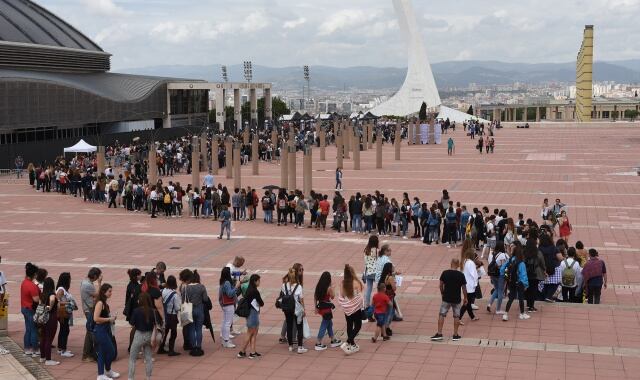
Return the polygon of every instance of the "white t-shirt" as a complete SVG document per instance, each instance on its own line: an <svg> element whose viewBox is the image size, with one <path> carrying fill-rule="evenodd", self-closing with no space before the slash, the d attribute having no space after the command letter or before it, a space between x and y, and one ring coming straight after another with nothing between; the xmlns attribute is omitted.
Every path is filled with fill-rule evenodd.
<svg viewBox="0 0 640 380"><path fill-rule="evenodd" d="M464 264L463 271L467 284L466 283L467 292L470 293L475 292L476 286L478 285L478 281L479 277L475 262L472 260L467 259Z"/></svg>
<svg viewBox="0 0 640 380"><path fill-rule="evenodd" d="M507 260L508 262L509 257L506 253L502 252L499 252L498 254L497 252L496 263L499 269ZM488 258L488 262L491 263L493 260L493 253L490 253Z"/></svg>
<svg viewBox="0 0 640 380"><path fill-rule="evenodd" d="M301 307L301 301L303 297L303 288L302 286L298 284L296 289L296 284L294 284L286 283L282 285L281 290L285 293L292 294L293 291L294 298L296 302L296 307L297 309L299 304ZM295 288L295 293L294 291Z"/></svg>

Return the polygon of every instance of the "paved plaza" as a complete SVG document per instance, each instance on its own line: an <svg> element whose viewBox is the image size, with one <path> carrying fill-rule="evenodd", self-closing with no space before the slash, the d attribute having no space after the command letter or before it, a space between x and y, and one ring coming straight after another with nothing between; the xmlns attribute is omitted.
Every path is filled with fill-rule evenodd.
<svg viewBox="0 0 640 380"><path fill-rule="evenodd" d="M392 263L405 275L397 296L405 321L393 323L393 338L387 342L370 343L375 324L365 323L359 337L361 351L348 357L339 349L313 352L314 337L307 341L308 354L288 353L287 345L277 344L284 315L273 306L284 274L295 261L305 265L305 299L310 300L320 273L329 270L336 285L346 262L361 272L367 236L264 224L261 220L234 223L231 241L216 239L221 224L210 220L150 218L146 213L133 213L53 193L36 193L26 182L6 181L0 184L0 250L10 296L9 336L21 346L24 326L17 298L26 260L48 269L54 280L62 270L72 272L72 292L79 300L79 284L90 266L102 267L105 281L115 286L110 305L122 315L128 268L151 269L160 259L169 265L167 273L176 275L181 268L198 268L210 295L217 295L219 270L237 254L246 257L246 269L262 275L261 291L266 306L262 309L258 349L264 356L257 360L236 359L237 349L223 349L205 333L203 357L156 355L153 379L265 379L270 378L337 379L575 379L637 379L640 375L640 179L633 170L640 162L640 129L626 125L602 128L553 126L526 129L505 128L497 131L495 154L479 154L461 128L443 137L443 145L402 145L402 161L394 161L393 147L385 143L383 169L375 170L375 148L361 152L361 171L352 171L352 161L344 159L344 194L380 192L401 199L404 191L430 204L446 188L454 201L473 207L505 208L514 218L520 211L539 222L542 200L559 198L568 205L568 215L575 229L570 241L582 240L587 248L596 248L608 267L609 287L603 292L601 305L571 304L542 304L530 320L517 320L515 305L509 322L485 311L486 299L477 301L479 321L461 327L462 342L451 342L452 316L445 321L445 342L433 343L428 338L435 333L439 306L438 277L461 250L434 245L428 246L415 239L386 238L393 248ZM60 365L46 370L55 379L94 379L97 371L94 363L82 363L80 357L85 330L83 320L77 312L68 347L77 356L60 360ZM324 161L319 160L319 149L313 151L313 189L333 195L336 149L329 147ZM242 186L260 187L280 184L280 168L276 164L260 163L260 176L251 176L251 165L242 168ZM116 329L119 357L112 367L126 377L129 328L121 317ZM337 334L346 340L344 315L338 309L333 317ZM447 157L446 138L454 136L457 153ZM215 301L212 316L216 329L221 320L220 308ZM316 332L321 318L308 311L312 332ZM297 157L298 188L302 188L302 153ZM221 173L215 180L231 188L234 182ZM187 185L191 176L167 178ZM485 296L491 291L488 279L481 280ZM138 360L137 378L144 377L143 362Z"/></svg>

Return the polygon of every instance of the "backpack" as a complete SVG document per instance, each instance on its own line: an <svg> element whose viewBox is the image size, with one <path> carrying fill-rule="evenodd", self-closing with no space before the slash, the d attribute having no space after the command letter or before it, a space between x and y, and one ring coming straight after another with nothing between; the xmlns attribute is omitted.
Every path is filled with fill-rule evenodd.
<svg viewBox="0 0 640 380"><path fill-rule="evenodd" d="M250 313L250 306L245 296L239 300L237 305L236 307L235 314L243 318L248 318Z"/></svg>
<svg viewBox="0 0 640 380"><path fill-rule="evenodd" d="M33 320L35 324L39 326L43 326L47 324L49 320L50 316L50 311L44 303L39 303L37 307L33 316Z"/></svg>
<svg viewBox="0 0 640 380"><path fill-rule="evenodd" d="M268 197L264 197L262 200L262 206L265 210L269 209L270 205L270 199Z"/></svg>
<svg viewBox="0 0 640 380"><path fill-rule="evenodd" d="M499 277L500 273L500 268L497 264L496 259L497 261L497 256L501 253L496 253L495 255L494 253L492 260L489 264L487 270L487 274L491 277Z"/></svg>
<svg viewBox="0 0 640 380"><path fill-rule="evenodd" d="M167 204L171 203L171 197L169 193L166 193L164 196L164 203Z"/></svg>
<svg viewBox="0 0 640 380"><path fill-rule="evenodd" d="M507 277L507 272L508 274L508 279L509 277L508 283L512 286L519 284L518 273L519 264L523 262L521 261L517 262L515 258L510 261L510 262L505 273L505 277Z"/></svg>
<svg viewBox="0 0 640 380"><path fill-rule="evenodd" d="M278 206L280 210L286 209L287 203L285 199L283 198L282 198L278 200Z"/></svg>
<svg viewBox="0 0 640 380"><path fill-rule="evenodd" d="M564 262L565 263L565 267L562 272L562 281L561 279L562 286L569 287L575 287L576 285L576 277L575 272L572 268L576 262L575 259L569 267L569 265L567 259L565 259Z"/></svg>
<svg viewBox="0 0 640 380"><path fill-rule="evenodd" d="M284 312L295 312L295 300L294 295L298 287L297 283L292 292L287 291L287 286L285 283L285 292L281 291L280 296L276 302L276 308L280 309Z"/></svg>
<svg viewBox="0 0 640 380"><path fill-rule="evenodd" d="M510 285L512 281L512 268L514 265L515 259L516 261L515 257L512 257L508 262L506 267L504 273L505 284Z"/></svg>

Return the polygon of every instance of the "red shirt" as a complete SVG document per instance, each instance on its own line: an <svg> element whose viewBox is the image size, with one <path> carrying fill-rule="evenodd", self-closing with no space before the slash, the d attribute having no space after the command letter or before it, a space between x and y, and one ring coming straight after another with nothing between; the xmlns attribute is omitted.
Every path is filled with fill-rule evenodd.
<svg viewBox="0 0 640 380"><path fill-rule="evenodd" d="M376 292L373 297L372 302L374 306L374 313L377 314L382 314L387 313L388 309L388 305L391 301L387 294L383 292Z"/></svg>
<svg viewBox="0 0 640 380"><path fill-rule="evenodd" d="M330 205L328 201L327 200L324 200L320 201L318 206L319 206L322 215L328 215L329 213Z"/></svg>
<svg viewBox="0 0 640 380"><path fill-rule="evenodd" d="M21 284L20 292L21 296L21 308L31 308L34 302L32 297L39 297L40 291L37 285L33 283L34 282L26 277Z"/></svg>

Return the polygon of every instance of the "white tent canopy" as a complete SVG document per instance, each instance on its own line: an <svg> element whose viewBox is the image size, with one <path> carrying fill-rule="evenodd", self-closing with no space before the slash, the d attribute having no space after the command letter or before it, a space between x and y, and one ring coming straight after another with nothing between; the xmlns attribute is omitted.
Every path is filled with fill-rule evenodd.
<svg viewBox="0 0 640 380"><path fill-rule="evenodd" d="M82 138L79 142L74 145L70 147L64 148L64 153L70 152L75 153L84 153L93 152L97 151L97 147L86 143Z"/></svg>
<svg viewBox="0 0 640 380"><path fill-rule="evenodd" d="M492 123L488 120L483 119L476 116L472 115L444 106L440 106L440 111L438 114L437 118L446 120L448 117L452 122L454 121L458 123L462 123L466 121L473 120L482 123L488 124Z"/></svg>

